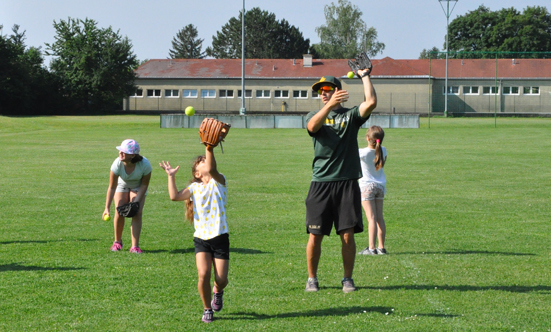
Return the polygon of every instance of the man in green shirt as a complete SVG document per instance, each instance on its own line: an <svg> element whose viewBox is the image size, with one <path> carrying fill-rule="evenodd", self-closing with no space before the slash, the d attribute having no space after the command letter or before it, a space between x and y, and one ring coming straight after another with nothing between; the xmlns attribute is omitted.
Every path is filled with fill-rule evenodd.
<svg viewBox="0 0 551 332"><path fill-rule="evenodd" d="M359 105L349 109L340 105L348 100L348 92L342 89L341 81L332 76L325 76L312 86L313 90L318 92L324 104L323 109L308 113L306 121L308 133L312 137L314 146L313 177L306 201L306 226L309 239L307 246L307 261L309 278L305 290L309 292L319 291L317 271L321 253L321 245L324 235L330 235L333 225L341 238L344 273L342 284L344 293L355 291L355 286L352 278L356 249L354 234L363 231L361 195L357 180L362 177L357 140L359 128L366 122L377 103L376 94L369 76L370 69L358 70L363 83L365 101Z"/></svg>

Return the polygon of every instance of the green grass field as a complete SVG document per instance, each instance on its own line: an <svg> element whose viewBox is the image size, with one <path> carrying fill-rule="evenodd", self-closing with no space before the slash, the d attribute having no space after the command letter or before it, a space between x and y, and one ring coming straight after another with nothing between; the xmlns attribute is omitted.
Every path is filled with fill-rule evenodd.
<svg viewBox="0 0 551 332"><path fill-rule="evenodd" d="M219 169L228 178L228 209L232 255L224 309L209 326L201 322L202 305L197 290L191 226L184 220L184 203L169 201L166 176L157 163L163 159L182 166L176 180L182 188L190 178L189 162L204 151L195 129L160 129L158 116L120 116L112 117L64 117L0 118L0 331L42 331L65 330L106 331L231 331L551 331L551 293L550 190L551 168L551 118L499 119L477 118L432 118L429 129L425 117L420 129L387 129L384 143L389 155L385 169L389 188L385 203L388 255L379 257L357 256L354 277L358 291L344 295L341 290L342 266L339 237L334 234L324 240L319 272L321 291L315 294L303 292L307 276L305 253L306 241L304 200L309 186L313 148L305 129L232 129L224 145L225 155L216 150ZM130 239L128 224L124 233L125 251L116 253L108 251L113 239L113 223L101 221L110 165L117 156L116 146L125 138L136 138L154 170L145 209L141 245L144 255L128 254ZM367 245L367 231L356 236L358 251ZM363 146L363 131L359 139Z"/></svg>

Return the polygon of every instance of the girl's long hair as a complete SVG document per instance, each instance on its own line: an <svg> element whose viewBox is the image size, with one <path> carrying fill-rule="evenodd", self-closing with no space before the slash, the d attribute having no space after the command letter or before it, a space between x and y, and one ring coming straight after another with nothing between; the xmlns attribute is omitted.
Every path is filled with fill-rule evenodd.
<svg viewBox="0 0 551 332"><path fill-rule="evenodd" d="M379 126L374 125L369 128L367 132L366 136L372 144L375 143L375 160L374 158L375 169L378 170L384 167L385 160L384 159L382 148L381 146L384 138L384 130Z"/></svg>
<svg viewBox="0 0 551 332"><path fill-rule="evenodd" d="M131 160L132 163L135 164L143 160L143 156L142 156L138 154L136 154Z"/></svg>
<svg viewBox="0 0 551 332"><path fill-rule="evenodd" d="M190 184L195 182L200 183L201 179L195 177L195 176L198 164L206 159L207 158L203 155L204 156L199 156L193 161L191 169L193 179L188 183ZM186 219L192 224L194 219L193 202L190 200L192 199L189 199L185 200L185 206L186 210L185 215Z"/></svg>

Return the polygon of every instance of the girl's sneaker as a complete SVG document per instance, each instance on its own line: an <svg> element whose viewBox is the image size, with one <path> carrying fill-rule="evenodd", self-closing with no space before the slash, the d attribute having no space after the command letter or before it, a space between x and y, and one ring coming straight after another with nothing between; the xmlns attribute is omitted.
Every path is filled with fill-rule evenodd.
<svg viewBox="0 0 551 332"><path fill-rule="evenodd" d="M213 299L211 303L212 308L214 312L218 312L222 310L223 306L223 296L224 292L223 291L216 293L213 288Z"/></svg>
<svg viewBox="0 0 551 332"><path fill-rule="evenodd" d="M110 249L112 251L121 251L123 246L122 242L114 242Z"/></svg>
<svg viewBox="0 0 551 332"><path fill-rule="evenodd" d="M382 248L377 248L376 251L377 249L377 254L382 255L387 254L387 253L386 249Z"/></svg>
<svg viewBox="0 0 551 332"><path fill-rule="evenodd" d="M211 309L205 309L202 317L202 321L206 323L211 323L213 320L213 310Z"/></svg>
<svg viewBox="0 0 551 332"><path fill-rule="evenodd" d="M141 254L142 252L142 250L138 247L131 247L130 249L130 253L132 253Z"/></svg>
<svg viewBox="0 0 551 332"><path fill-rule="evenodd" d="M357 253L360 255L377 255L378 253L376 249L371 249L368 247Z"/></svg>

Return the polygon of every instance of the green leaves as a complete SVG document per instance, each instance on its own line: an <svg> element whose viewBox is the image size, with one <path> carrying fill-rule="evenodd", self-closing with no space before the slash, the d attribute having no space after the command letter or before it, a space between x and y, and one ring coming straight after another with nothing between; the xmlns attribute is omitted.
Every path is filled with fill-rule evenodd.
<svg viewBox="0 0 551 332"><path fill-rule="evenodd" d="M309 43L309 39L305 39L299 29L291 25L284 19L280 21L277 20L275 14L264 11L256 7L245 13L245 58L261 59L282 59L301 58L303 54L308 53ZM206 54L219 59L224 58L230 58L232 59L241 58L242 48L242 19L241 14L236 18L232 17L213 38L211 47L206 48Z"/></svg>
<svg viewBox="0 0 551 332"><path fill-rule="evenodd" d="M201 52L203 39L198 38L198 32L196 28L193 24L190 24L185 27L179 31L172 41L172 47L174 48L169 51L169 56L174 59L201 59L205 57L205 52Z"/></svg>
<svg viewBox="0 0 551 332"><path fill-rule="evenodd" d="M313 46L320 58L331 59L337 59L352 58L356 57L358 53L365 52L370 56L374 56L382 52L385 47L384 43L378 42L376 29L372 27L368 28L364 21L360 18L363 14L359 8L346 0L339 0L337 6L333 3L325 6L325 12L326 24L316 28L317 33L320 38L320 43Z"/></svg>
<svg viewBox="0 0 551 332"><path fill-rule="evenodd" d="M450 56L460 58L481 58L495 57L495 54L487 53L467 53L472 52L506 52L498 55L498 57L515 57L519 58L530 57L541 57L537 54L530 54L522 52L548 52L551 48L551 16L545 7L528 7L521 13L514 8L506 8L493 12L482 4L479 8L455 19L449 24L449 51L467 52Z"/></svg>
<svg viewBox="0 0 551 332"><path fill-rule="evenodd" d="M135 75L132 69L136 67L138 62L132 51L132 45L128 38L120 35L118 31L113 31L111 27L104 29L97 28L97 22L90 19L81 20L70 18L66 21L53 22L56 30L55 42L47 45L47 54L57 57L50 63L51 71L61 78L63 85L63 93L74 102L74 107L90 111L112 110L119 108L122 100L133 92Z"/></svg>

